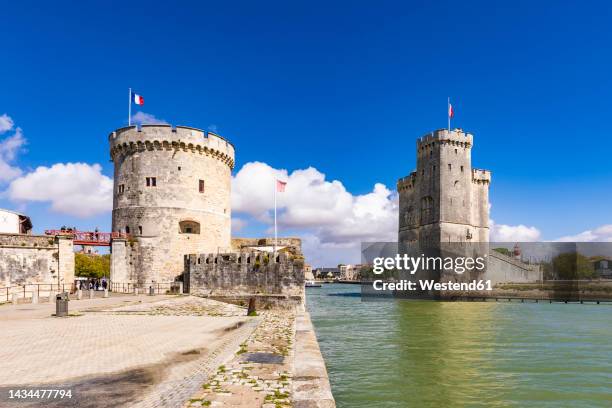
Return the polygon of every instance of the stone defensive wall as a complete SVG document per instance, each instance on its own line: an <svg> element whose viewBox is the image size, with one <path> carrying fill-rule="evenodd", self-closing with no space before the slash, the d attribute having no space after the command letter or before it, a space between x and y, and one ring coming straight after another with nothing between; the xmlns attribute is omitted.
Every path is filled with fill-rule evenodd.
<svg viewBox="0 0 612 408"><path fill-rule="evenodd" d="M247 301L251 297L257 298L259 303L270 304L286 307L304 304L305 290L305 283L304 260L300 255L296 256L287 252L281 252L276 254L257 251L215 254L185 255L185 270L183 276L185 292L194 295L229 300Z"/></svg>
<svg viewBox="0 0 612 408"><path fill-rule="evenodd" d="M491 280L492 284L503 283L531 283L543 280L540 266L525 263L521 261L490 249L489 253L486 278Z"/></svg>
<svg viewBox="0 0 612 408"><path fill-rule="evenodd" d="M65 285L66 290L70 291L74 282L74 261L73 242L71 238L59 236L12 234L0 234L0 288L15 288L14 292L20 296L30 297L32 288L20 289L16 287L26 285Z"/></svg>
<svg viewBox="0 0 612 408"><path fill-rule="evenodd" d="M118 129L109 134L110 153L113 160L117 154L147 150L169 150L178 149L211 156L219 159L233 169L235 156L234 147L231 143L219 135L199 129L185 126L176 126L158 124L154 125L131 126Z"/></svg>

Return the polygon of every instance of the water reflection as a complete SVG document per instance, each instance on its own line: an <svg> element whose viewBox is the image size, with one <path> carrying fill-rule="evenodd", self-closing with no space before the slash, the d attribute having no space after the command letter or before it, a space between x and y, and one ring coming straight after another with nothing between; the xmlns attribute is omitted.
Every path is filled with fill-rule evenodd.
<svg viewBox="0 0 612 408"><path fill-rule="evenodd" d="M360 288L350 285L326 285L320 289L308 289L308 304L330 376L333 391L339 408L379 407L383 408L487 406L584 407L612 406L612 311L612 306L586 305L411 301L363 302L351 295ZM328 296L333 293L343 296Z"/></svg>
<svg viewBox="0 0 612 408"><path fill-rule="evenodd" d="M494 405L500 385L497 378L485 376L485 371L491 364L489 359L497 333L496 329L497 309L501 306L491 303L473 303L414 301L399 301L396 306L398 312L394 317L394 323L398 328L394 341L401 345L399 356L402 362L399 373L412 395L403 400L418 406L452 406L460 402L464 404L475 404L487 402L488 407Z"/></svg>

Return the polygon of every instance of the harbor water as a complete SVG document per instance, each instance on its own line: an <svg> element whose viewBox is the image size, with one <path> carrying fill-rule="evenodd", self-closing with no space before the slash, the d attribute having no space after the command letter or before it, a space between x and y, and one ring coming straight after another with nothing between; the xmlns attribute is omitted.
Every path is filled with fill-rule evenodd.
<svg viewBox="0 0 612 408"><path fill-rule="evenodd" d="M612 407L612 305L499 302L361 301L359 285L324 284L322 288L307 288L307 304L327 366L336 403L339 408L382 407Z"/></svg>

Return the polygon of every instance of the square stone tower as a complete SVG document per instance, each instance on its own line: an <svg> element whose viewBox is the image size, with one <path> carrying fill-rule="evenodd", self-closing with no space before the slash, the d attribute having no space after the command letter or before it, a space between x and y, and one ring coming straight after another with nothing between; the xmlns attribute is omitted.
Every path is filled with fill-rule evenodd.
<svg viewBox="0 0 612 408"><path fill-rule="evenodd" d="M424 136L417 140L417 169L408 176L399 180L397 184L399 195L399 229L398 242L403 243L417 243L424 246L432 246L442 242L489 242L489 206L488 193L491 176L489 171L471 168L471 149L473 145L473 135L458 129L453 130L441 129Z"/></svg>

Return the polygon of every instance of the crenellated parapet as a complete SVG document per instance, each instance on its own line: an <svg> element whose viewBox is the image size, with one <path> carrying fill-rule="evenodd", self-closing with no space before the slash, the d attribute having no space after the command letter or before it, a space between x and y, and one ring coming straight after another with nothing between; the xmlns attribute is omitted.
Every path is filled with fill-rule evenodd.
<svg viewBox="0 0 612 408"><path fill-rule="evenodd" d="M490 184L491 178L491 173L489 170L479 169L474 168L473 170L472 168L472 182L478 184Z"/></svg>
<svg viewBox="0 0 612 408"><path fill-rule="evenodd" d="M239 252L194 254L185 256L183 279L189 293L199 296L210 296L224 298L276 297L280 296L294 299L297 304L303 304L305 293L305 271L304 260L301 254L295 254L285 251L278 252L246 251Z"/></svg>
<svg viewBox="0 0 612 408"><path fill-rule="evenodd" d="M399 179L397 183L397 190L400 192L413 189L415 187L417 180L417 173L418 172L414 171L410 173L410 175Z"/></svg>
<svg viewBox="0 0 612 408"><path fill-rule="evenodd" d="M417 153L418 155L422 154L438 145L448 145L465 148L470 148L473 144L473 134L467 133L460 129L451 130L445 129L438 129L417 139Z"/></svg>
<svg viewBox="0 0 612 408"><path fill-rule="evenodd" d="M258 266L274 264L292 264L296 261L303 262L303 258L294 256L293 254L283 251L282 252L272 253L257 251L242 251L238 252L218 253L208 253L196 255L192 262L199 264L206 264L210 265L219 264L230 264L243 265L247 267L253 267L257 268Z"/></svg>
<svg viewBox="0 0 612 408"><path fill-rule="evenodd" d="M130 155L138 152L158 150L176 151L181 150L186 152L213 157L228 165L232 170L235 163L234 147L229 141L214 133L195 128L184 126L173 127L169 125L158 124L154 125L131 126L118 129L109 134L110 155L113 162L118 155Z"/></svg>

